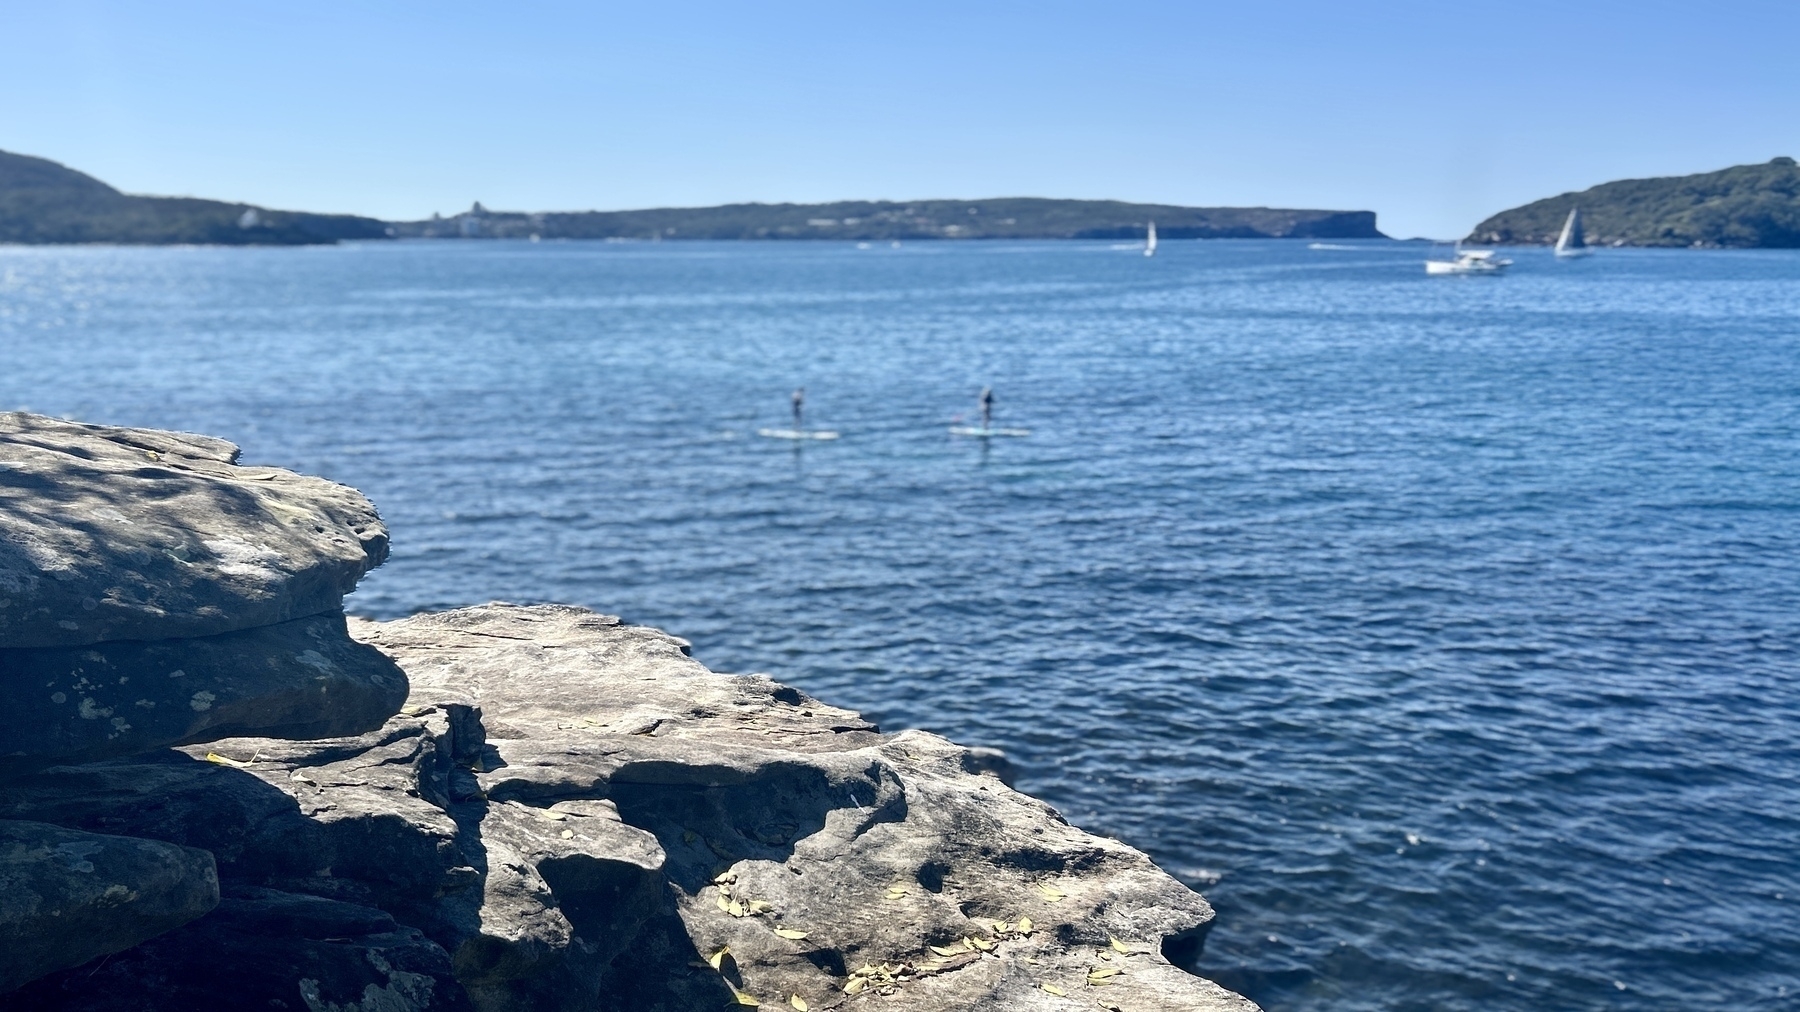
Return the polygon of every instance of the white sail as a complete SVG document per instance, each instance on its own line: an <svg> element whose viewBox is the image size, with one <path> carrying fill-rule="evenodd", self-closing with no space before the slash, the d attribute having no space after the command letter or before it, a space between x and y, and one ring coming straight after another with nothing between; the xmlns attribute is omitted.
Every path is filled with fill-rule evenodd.
<svg viewBox="0 0 1800 1012"><path fill-rule="evenodd" d="M1150 221L1148 225L1146 244L1144 251L1145 257L1154 256L1157 248L1157 235L1154 221Z"/></svg>
<svg viewBox="0 0 1800 1012"><path fill-rule="evenodd" d="M1578 208L1572 208L1563 228L1555 247L1555 254L1560 257L1572 257L1585 255L1588 251L1582 227Z"/></svg>

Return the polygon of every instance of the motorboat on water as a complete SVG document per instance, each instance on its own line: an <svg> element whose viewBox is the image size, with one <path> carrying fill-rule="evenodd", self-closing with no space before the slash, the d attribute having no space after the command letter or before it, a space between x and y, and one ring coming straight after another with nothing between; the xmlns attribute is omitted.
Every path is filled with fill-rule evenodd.
<svg viewBox="0 0 1800 1012"><path fill-rule="evenodd" d="M1493 250L1464 250L1459 245L1454 252L1454 260L1425 260L1426 273L1433 275L1464 275L1499 274L1514 262L1509 259L1496 257Z"/></svg>
<svg viewBox="0 0 1800 1012"><path fill-rule="evenodd" d="M1566 220L1554 250L1555 256L1559 258L1575 258L1590 255L1592 251L1586 243L1579 208L1572 208Z"/></svg>

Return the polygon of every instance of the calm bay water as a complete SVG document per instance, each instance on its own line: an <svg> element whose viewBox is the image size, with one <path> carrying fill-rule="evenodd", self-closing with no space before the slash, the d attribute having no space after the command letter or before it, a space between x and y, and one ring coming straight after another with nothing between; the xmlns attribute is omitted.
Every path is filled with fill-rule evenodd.
<svg viewBox="0 0 1800 1012"><path fill-rule="evenodd" d="M879 720L1009 749L1029 771L1020 783L1087 828L1129 840L1209 896L1220 912L1202 967L1274 1010L1796 1008L1800 994L1800 252L1613 251L1570 265L1528 250L1508 278L1427 279L1415 245L1315 251L1295 242L1166 243L1155 260L1104 244L935 244L862 250L839 244L409 244L290 250L0 248L0 404L110 423L191 429L240 441L247 459L322 474L366 490L394 529L394 557L352 597L352 610L382 618L492 599L577 602L686 635L715 670L763 671ZM1002 422L1033 433L989 445L945 432L991 382ZM800 446L754 438L756 427L786 423L788 391L804 383L811 420L844 438Z"/></svg>

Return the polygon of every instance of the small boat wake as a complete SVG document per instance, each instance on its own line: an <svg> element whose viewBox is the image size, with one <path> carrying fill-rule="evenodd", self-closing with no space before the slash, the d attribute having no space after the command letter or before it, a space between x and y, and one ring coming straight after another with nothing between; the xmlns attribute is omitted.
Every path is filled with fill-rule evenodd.
<svg viewBox="0 0 1800 1012"><path fill-rule="evenodd" d="M836 440L841 436L837 431L829 430L814 430L763 428L757 430L757 435L766 438L793 440Z"/></svg>
<svg viewBox="0 0 1800 1012"><path fill-rule="evenodd" d="M949 431L950 435L982 438L997 437L1021 437L1028 436L1031 430L1023 428L996 428L973 426L950 426Z"/></svg>

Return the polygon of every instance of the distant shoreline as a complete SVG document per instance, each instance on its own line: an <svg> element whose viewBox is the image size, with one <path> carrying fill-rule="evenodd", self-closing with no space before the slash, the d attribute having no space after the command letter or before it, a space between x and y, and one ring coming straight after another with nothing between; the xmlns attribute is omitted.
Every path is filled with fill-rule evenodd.
<svg viewBox="0 0 1800 1012"><path fill-rule="evenodd" d="M905 201L843 201L813 204L735 204L710 207L537 213L490 211L477 202L467 212L410 222L391 222L360 216L287 211L194 198L129 195L82 173L46 159L0 151L0 243L158 245L312 245L345 241L419 238L462 239L829 240L876 242L985 239L1139 239L1153 220L1163 238L1382 238L1374 211L1206 207L1030 197Z"/></svg>

